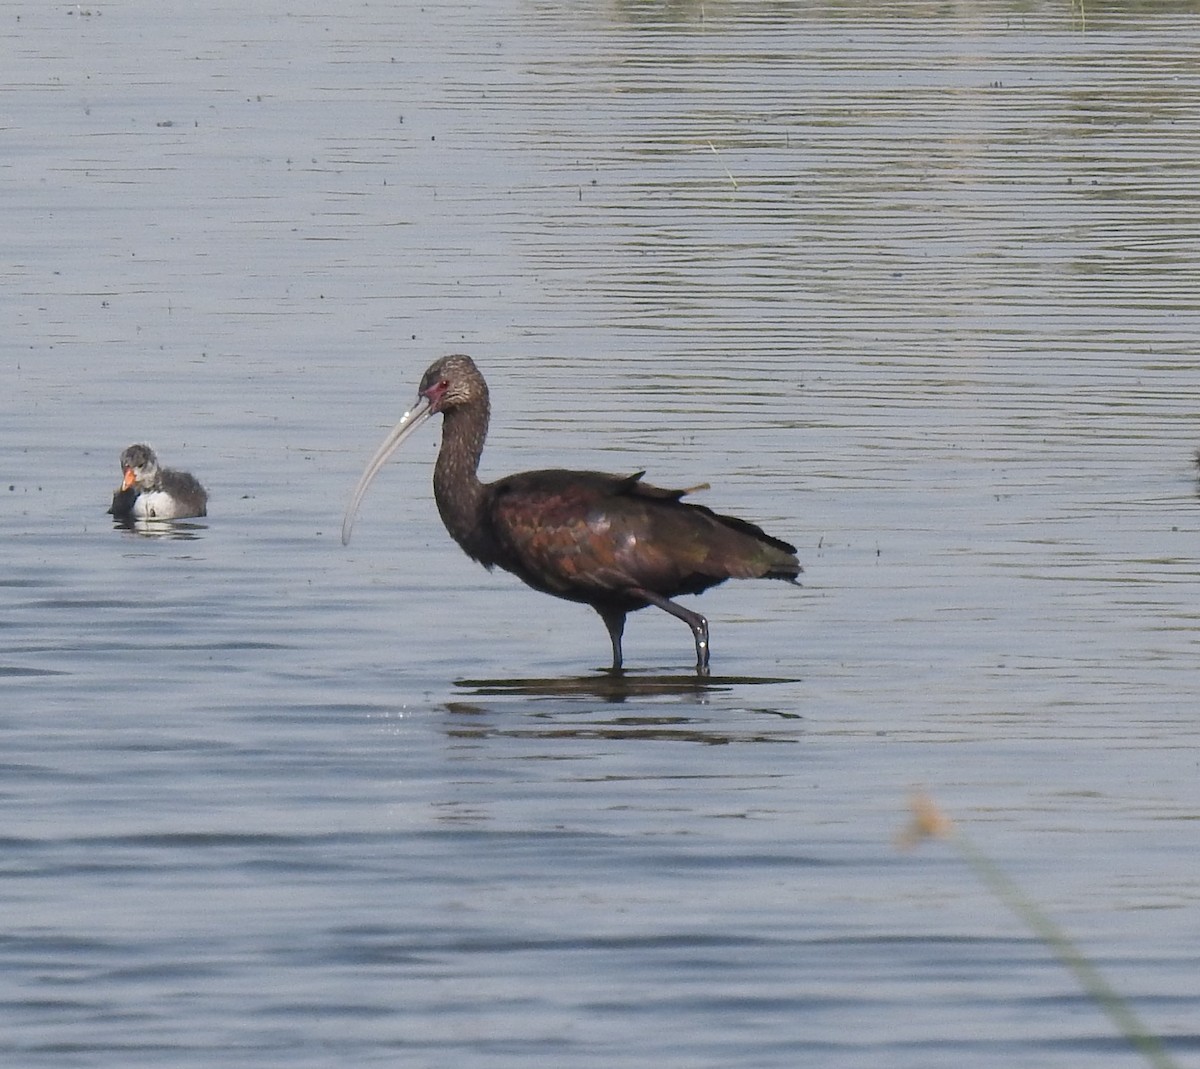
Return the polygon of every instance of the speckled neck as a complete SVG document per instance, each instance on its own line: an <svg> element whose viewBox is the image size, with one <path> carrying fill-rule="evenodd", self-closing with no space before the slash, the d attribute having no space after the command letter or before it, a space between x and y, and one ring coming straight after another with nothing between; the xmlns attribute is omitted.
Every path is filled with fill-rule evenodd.
<svg viewBox="0 0 1200 1069"><path fill-rule="evenodd" d="M478 479L478 468L489 424L490 406L485 393L468 405L447 410L444 415L441 445L433 476L434 495L442 519L451 536L470 557L490 567L496 560L494 539L485 513L486 488Z"/></svg>

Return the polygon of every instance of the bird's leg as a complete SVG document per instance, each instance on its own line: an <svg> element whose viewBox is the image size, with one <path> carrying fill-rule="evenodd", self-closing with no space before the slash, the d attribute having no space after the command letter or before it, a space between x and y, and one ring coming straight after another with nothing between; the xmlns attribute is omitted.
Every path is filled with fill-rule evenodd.
<svg viewBox="0 0 1200 1069"><path fill-rule="evenodd" d="M622 647L622 638L626 620L626 611L596 608L608 630L612 645L613 661L611 671L615 673L621 671L623 662Z"/></svg>
<svg viewBox="0 0 1200 1069"><path fill-rule="evenodd" d="M709 645L708 622L704 616L682 607L659 595L645 589L635 588L630 592L687 623L694 635L697 655L697 675L709 675Z"/></svg>

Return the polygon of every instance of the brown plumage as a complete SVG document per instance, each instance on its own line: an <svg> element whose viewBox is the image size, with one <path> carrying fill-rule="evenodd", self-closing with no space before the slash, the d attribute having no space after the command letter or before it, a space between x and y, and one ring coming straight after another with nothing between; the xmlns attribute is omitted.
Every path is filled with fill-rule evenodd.
<svg viewBox="0 0 1200 1069"><path fill-rule="evenodd" d="M343 542L348 543L356 510L367 488L388 457L422 423L436 412L444 415L443 436L433 476L435 500L448 532L468 555L490 569L499 565L539 591L592 606L604 620L612 643L614 672L622 668L622 635L627 614L653 604L689 624L695 638L698 673L707 674L710 657L706 618L669 600L678 595L697 594L730 578L779 578L793 583L801 570L792 545L769 535L753 524L681 500L688 491L663 489L641 482L643 473L626 476L556 469L521 473L482 484L477 473L490 415L489 389L474 362L464 354L440 358L424 373L417 404L390 433L367 466L355 490L343 523Z"/></svg>

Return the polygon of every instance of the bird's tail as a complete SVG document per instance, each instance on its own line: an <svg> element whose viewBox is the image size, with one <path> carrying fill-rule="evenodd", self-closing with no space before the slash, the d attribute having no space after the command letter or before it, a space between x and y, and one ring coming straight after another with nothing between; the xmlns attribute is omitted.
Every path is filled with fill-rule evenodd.
<svg viewBox="0 0 1200 1069"><path fill-rule="evenodd" d="M772 546L768 548L774 551L768 564L767 570L761 573L761 577L783 580L798 585L798 576L803 573L803 569L795 555Z"/></svg>

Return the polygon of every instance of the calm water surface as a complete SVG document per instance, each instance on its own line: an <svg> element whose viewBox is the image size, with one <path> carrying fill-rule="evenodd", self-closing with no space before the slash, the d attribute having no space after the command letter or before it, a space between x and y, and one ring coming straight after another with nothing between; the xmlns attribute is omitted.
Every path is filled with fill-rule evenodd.
<svg viewBox="0 0 1200 1069"><path fill-rule="evenodd" d="M0 732L0 1050L13 1066L761 1067L1128 1066L1140 1060L1054 958L945 845L897 852L909 790L922 784L1089 955L1183 1064L1200 1064L1200 899L1195 878L1200 799L1197 427L1200 118L1195 5L883 4L866 10L779 3L548 3L161 5L133 0L100 6L11 3L0 15L3 544ZM663 485L713 484L703 498L799 544L806 585L738 584L708 593L715 678L697 683L687 629L659 612L630 619L625 681L606 678L607 640L597 617L472 566L441 530L428 486L437 433L414 440L372 487L348 550L338 540L341 512L361 467L436 354L474 354L492 381L495 416L485 475L555 463L648 473ZM166 534L115 531L105 515L122 447L142 439L207 482L212 515Z"/></svg>

